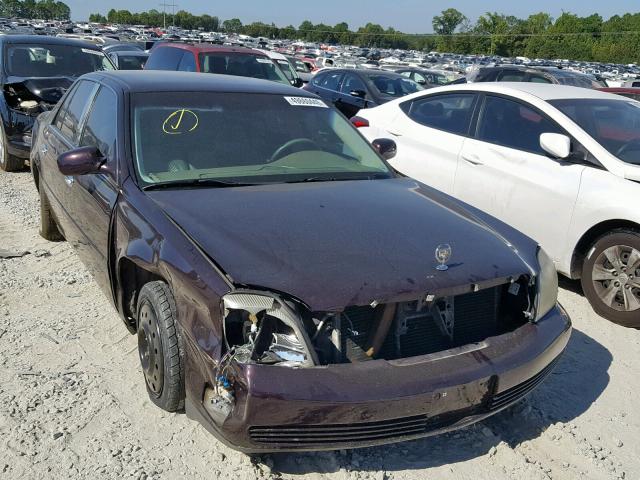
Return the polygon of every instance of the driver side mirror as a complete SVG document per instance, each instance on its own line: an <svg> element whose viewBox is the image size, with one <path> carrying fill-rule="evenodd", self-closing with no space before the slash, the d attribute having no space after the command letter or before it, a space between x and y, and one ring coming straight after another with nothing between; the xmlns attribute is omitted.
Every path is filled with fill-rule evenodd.
<svg viewBox="0 0 640 480"><path fill-rule="evenodd" d="M57 161L58 168L61 173L66 176L72 176L99 173L105 160L96 147L81 147L65 152L58 156Z"/></svg>
<svg viewBox="0 0 640 480"><path fill-rule="evenodd" d="M301 88L304 84L303 80L299 77L292 80L291 79L291 83L294 87L298 88Z"/></svg>
<svg viewBox="0 0 640 480"><path fill-rule="evenodd" d="M427 84L426 80L422 79L418 79L420 80L416 80L414 81L420 85L425 85Z"/></svg>
<svg viewBox="0 0 640 480"><path fill-rule="evenodd" d="M366 96L366 92L363 90L354 90L350 91L350 93L351 96L364 99Z"/></svg>
<svg viewBox="0 0 640 480"><path fill-rule="evenodd" d="M384 160L389 160L395 157L397 153L397 146L394 140L384 138L376 139L372 142L372 145L377 152L381 155Z"/></svg>
<svg viewBox="0 0 640 480"><path fill-rule="evenodd" d="M540 135L540 145L543 150L556 159L567 159L571 154L571 139L566 135L551 133L544 133Z"/></svg>

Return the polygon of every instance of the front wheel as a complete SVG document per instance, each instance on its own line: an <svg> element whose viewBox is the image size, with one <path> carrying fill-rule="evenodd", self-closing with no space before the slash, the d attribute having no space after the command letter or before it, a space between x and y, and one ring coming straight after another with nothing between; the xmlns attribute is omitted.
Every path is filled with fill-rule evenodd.
<svg viewBox="0 0 640 480"><path fill-rule="evenodd" d="M175 300L167 284L161 281L156 281L145 284L139 294L137 311L138 321L137 331L139 356L145 379L148 394L152 402L164 410L171 412L182 411L184 407L184 359L181 338L177 329L177 312Z"/></svg>
<svg viewBox="0 0 640 480"><path fill-rule="evenodd" d="M586 296L596 313L617 324L628 327L640 328L640 232L627 229L619 229L611 232L599 238L592 247L583 263L581 283Z"/></svg>
<svg viewBox="0 0 640 480"><path fill-rule="evenodd" d="M0 118L0 169L7 172L12 172L17 171L23 169L25 164L23 159L18 158L13 156L9 154L8 149L8 142L2 122Z"/></svg>

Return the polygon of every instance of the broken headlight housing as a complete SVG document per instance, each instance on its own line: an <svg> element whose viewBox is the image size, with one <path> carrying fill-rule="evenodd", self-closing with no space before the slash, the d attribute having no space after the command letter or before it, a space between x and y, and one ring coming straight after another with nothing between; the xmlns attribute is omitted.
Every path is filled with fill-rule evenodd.
<svg viewBox="0 0 640 480"><path fill-rule="evenodd" d="M558 277L556 269L552 259L547 254L542 247L539 247L537 256L540 268L536 284L537 291L536 300L536 313L535 322L541 319L556 306L558 294Z"/></svg>
<svg viewBox="0 0 640 480"><path fill-rule="evenodd" d="M317 363L316 351L308 347L311 343L295 305L282 299L278 295L265 292L243 292L237 291L225 295L222 300L224 313L224 333L227 349L235 349L234 359L241 363L254 363L287 366L311 366Z"/></svg>

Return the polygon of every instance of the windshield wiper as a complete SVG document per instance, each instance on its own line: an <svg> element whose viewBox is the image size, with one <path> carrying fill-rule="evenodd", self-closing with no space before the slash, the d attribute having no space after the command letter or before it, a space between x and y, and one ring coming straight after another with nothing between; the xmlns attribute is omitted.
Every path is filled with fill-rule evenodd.
<svg viewBox="0 0 640 480"><path fill-rule="evenodd" d="M196 179L182 180L163 182L148 185L142 188L144 191L164 189L181 188L198 188L202 187L207 188L225 188L236 187L253 186L258 184L252 183L245 183L212 179L202 178L204 179Z"/></svg>
<svg viewBox="0 0 640 480"><path fill-rule="evenodd" d="M390 178L386 175L382 174L375 174L370 176L356 177L346 177L342 178L328 177L330 178L320 176L316 177L310 177L297 180L293 180L284 182L289 184L302 183L325 182L344 181L359 181L379 179L383 179Z"/></svg>

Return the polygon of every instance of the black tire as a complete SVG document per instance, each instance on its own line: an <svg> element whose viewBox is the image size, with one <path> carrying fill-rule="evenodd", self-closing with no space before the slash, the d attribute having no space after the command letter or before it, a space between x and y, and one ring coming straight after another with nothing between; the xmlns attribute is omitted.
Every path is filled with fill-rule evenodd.
<svg viewBox="0 0 640 480"><path fill-rule="evenodd" d="M8 143L3 124L0 118L0 169L7 172L12 172L21 170L25 168L25 162L23 159L13 156L8 153Z"/></svg>
<svg viewBox="0 0 640 480"><path fill-rule="evenodd" d="M64 237L60 231L56 223L52 212L50 203L43 188L39 188L40 204L40 227L39 234L45 239L51 241L63 241Z"/></svg>
<svg viewBox="0 0 640 480"><path fill-rule="evenodd" d="M636 308L632 310L622 311L623 304L615 299L624 299L624 295L631 295L640 300L640 288L632 286L640 284L640 268L636 268L633 272L627 270L630 265L629 248L640 252L640 232L629 229L617 229L602 236L595 241L583 262L581 278L582 288L585 295L593 308L598 314L614 323L631 328L640 328L640 309ZM612 280L594 281L595 270L602 260L608 257L604 252L613 247L622 247L621 262L618 267L607 261L605 268L612 271L615 276ZM619 292L609 306L602 298L596 289L600 288L601 294L607 286L616 289L617 284ZM629 287L624 293L625 285ZM611 305L618 305L617 309ZM628 297L635 302L634 298ZM637 264L637 260L632 263Z"/></svg>
<svg viewBox="0 0 640 480"><path fill-rule="evenodd" d="M138 336L138 349L148 394L152 402L160 408L169 412L183 411L185 394L184 352L180 335L177 324L177 313L175 300L168 285L161 281L154 281L144 285L139 294L137 308L138 324L137 328Z"/></svg>

